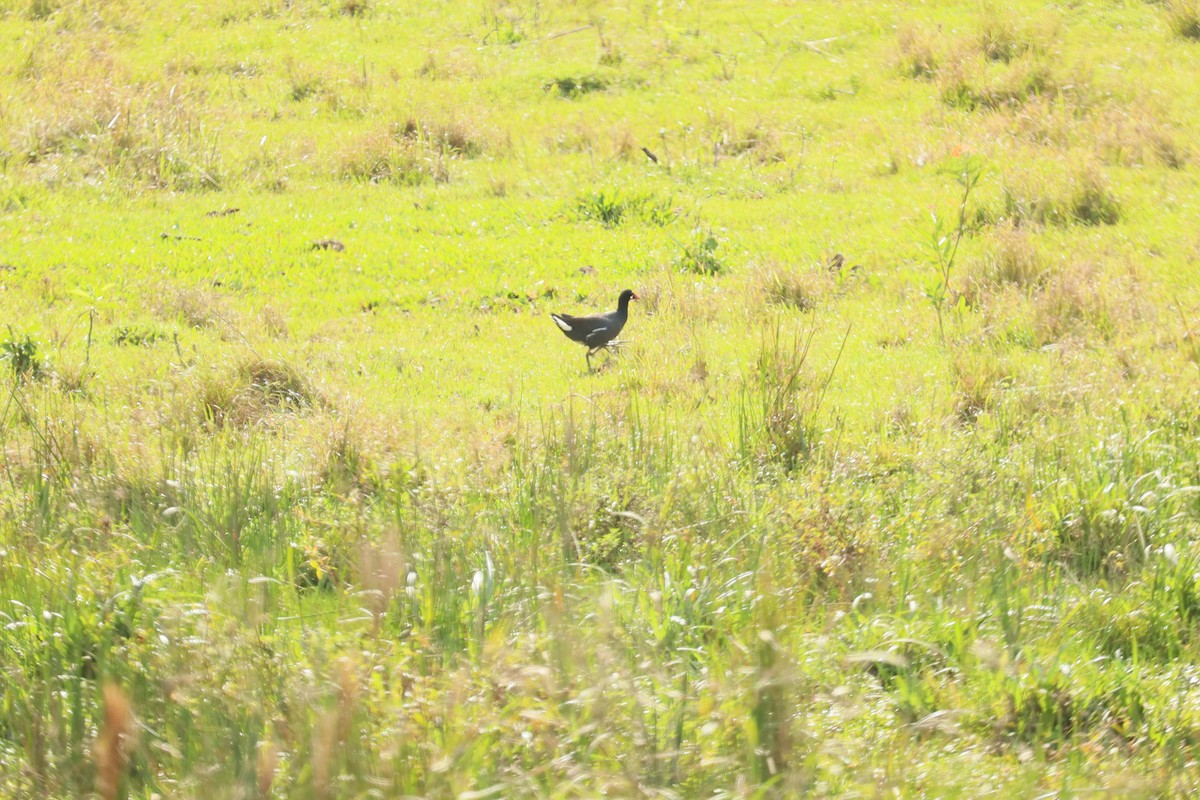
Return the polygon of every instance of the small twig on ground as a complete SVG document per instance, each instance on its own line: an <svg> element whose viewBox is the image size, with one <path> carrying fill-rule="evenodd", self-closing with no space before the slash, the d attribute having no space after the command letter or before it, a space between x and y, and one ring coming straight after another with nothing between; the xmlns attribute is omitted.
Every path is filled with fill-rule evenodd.
<svg viewBox="0 0 1200 800"><path fill-rule="evenodd" d="M591 29L593 27L592 23L587 25L581 26L573 29L549 35L544 37L543 41L546 41L566 36Z"/></svg>

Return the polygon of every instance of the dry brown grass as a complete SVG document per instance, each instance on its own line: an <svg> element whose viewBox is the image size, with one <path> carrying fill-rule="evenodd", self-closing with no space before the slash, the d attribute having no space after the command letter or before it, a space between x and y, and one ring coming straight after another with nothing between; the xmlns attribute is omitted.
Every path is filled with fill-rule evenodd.
<svg viewBox="0 0 1200 800"><path fill-rule="evenodd" d="M899 72L909 78L924 79L940 77L950 85L963 78L962 72L969 61L1009 63L1027 56L1037 56L1045 51L1044 40L1048 37L1046 31L1035 31L1011 13L999 6L988 5L981 9L975 33L953 39L947 39L932 31L909 24L902 25L897 31L897 51L893 60Z"/></svg>
<svg viewBox="0 0 1200 800"><path fill-rule="evenodd" d="M720 305L715 296L720 288L707 282L692 280L671 269L666 268L648 277L637 291L640 299L640 307L645 313L697 323L711 321L717 318L720 311Z"/></svg>
<svg viewBox="0 0 1200 800"><path fill-rule="evenodd" d="M1013 137L1017 141L1048 148L1067 148L1073 145L1080 136L1080 129L1083 122L1077 107L1058 98L1038 97L1012 109L1008 113L994 115L989 118L987 128L992 135Z"/></svg>
<svg viewBox="0 0 1200 800"><path fill-rule="evenodd" d="M1096 115L1093 124L1097 150L1105 163L1122 166L1144 166L1156 163L1174 169L1180 169L1188 162L1189 148L1181 142L1173 125L1164 122L1147 108L1131 107L1111 107Z"/></svg>
<svg viewBox="0 0 1200 800"><path fill-rule="evenodd" d="M1108 342L1131 330L1149 315L1149 305L1144 293L1143 282L1135 269L1106 271L1093 262L1077 262L1069 265L1050 278L1034 302L1033 325L1039 344L1055 343L1073 337L1088 338L1094 336Z"/></svg>
<svg viewBox="0 0 1200 800"><path fill-rule="evenodd" d="M481 155L487 148L486 137L482 132L465 121L458 119L434 121L409 117L398 130L399 137L424 144L431 149L447 152L453 156L471 158Z"/></svg>
<svg viewBox="0 0 1200 800"><path fill-rule="evenodd" d="M1092 150L1099 161L1107 165L1136 167L1160 164L1173 169L1185 167L1190 155L1189 148L1179 136L1178 127L1167 120L1167 115L1137 101L1120 102L1099 99L1085 80L1083 84L1073 82L1069 92L1033 97L987 117L982 128L993 138L1006 137L1041 147L1065 150Z"/></svg>
<svg viewBox="0 0 1200 800"><path fill-rule="evenodd" d="M897 51L893 60L898 71L904 76L917 79L930 79L936 74L939 64L936 35L927 30L910 24L904 24L897 30Z"/></svg>
<svg viewBox="0 0 1200 800"><path fill-rule="evenodd" d="M1030 52L1040 49L1040 43L1032 31L1028 28L1012 13L1003 7L989 4L983 7L974 43L981 54L988 60L1007 63Z"/></svg>
<svg viewBox="0 0 1200 800"><path fill-rule="evenodd" d="M52 183L76 178L93 181L116 180L138 188L184 191L221 188L222 180L221 136L203 112L206 97L202 91L186 91L174 86L144 85L121 81L121 71L115 70L98 79L94 73L81 78L63 77L38 81L38 112L27 116L9 137L9 148L20 155L20 163L42 181Z"/></svg>
<svg viewBox="0 0 1200 800"><path fill-rule="evenodd" d="M843 277L841 269L835 269L824 263L798 268L771 263L758 265L752 272L751 289L760 304L788 307L804 311L812 310L825 301L839 294L843 286Z"/></svg>
<svg viewBox="0 0 1200 800"><path fill-rule="evenodd" d="M642 150L637 140L636 134L628 124L623 124L612 128L612 146L614 158L630 161L636 161L643 160L648 158Z"/></svg>
<svg viewBox="0 0 1200 800"><path fill-rule="evenodd" d="M217 427L228 426L242 428L264 423L274 415L306 409L324 401L301 372L285 362L254 357L246 359L230 370L213 371L203 377L199 390L199 411L201 419Z"/></svg>
<svg viewBox="0 0 1200 800"><path fill-rule="evenodd" d="M1165 0L1164 5L1168 26L1176 36L1191 40L1200 40L1200 0Z"/></svg>
<svg viewBox="0 0 1200 800"><path fill-rule="evenodd" d="M543 144L547 152L556 153L590 153L596 150L601 140L600 134L591 126L585 122L581 121L563 127L548 129L543 133Z"/></svg>
<svg viewBox="0 0 1200 800"><path fill-rule="evenodd" d="M289 434L306 455L306 469L322 486L323 490L354 503L393 488L398 457L410 444L391 419L375 410L348 392L327 387L317 390L305 379L311 400L303 419L289 421ZM500 436L505 426L498 422L495 428L454 432L462 441L476 446L479 440Z"/></svg>
<svg viewBox="0 0 1200 800"><path fill-rule="evenodd" d="M273 306L267 305L263 307L261 314L261 320L264 328L269 336L275 339L284 340L290 338L290 327L284 314Z"/></svg>
<svg viewBox="0 0 1200 800"><path fill-rule="evenodd" d="M228 317L229 311L226 301L216 292L206 286L195 286L178 288L165 288L158 295L158 302L155 310L157 315L164 320L180 320L193 329L202 329L215 327Z"/></svg>
<svg viewBox="0 0 1200 800"><path fill-rule="evenodd" d="M342 148L337 157L336 175L346 180L405 185L417 185L428 182L444 183L450 180L447 154L431 147L412 136L405 135L405 125L392 125L360 136Z"/></svg>
<svg viewBox="0 0 1200 800"><path fill-rule="evenodd" d="M455 48L436 52L430 51L416 71L416 77L428 80L474 80L479 78L482 73L473 48ZM393 82L401 83L406 77L393 69L390 75Z"/></svg>
<svg viewBox="0 0 1200 800"><path fill-rule="evenodd" d="M474 158L486 152L494 154L506 150L510 144L502 135L476 120L469 121L461 115L430 119L420 115L411 116L364 133L343 147L337 155L336 174L343 179L416 186L425 182L444 183L451 179L451 164L454 160Z"/></svg>
<svg viewBox="0 0 1200 800"><path fill-rule="evenodd" d="M1094 161L1085 157L1065 175L1040 173L1029 170L1015 171L1005 177L1003 191L1003 205L1002 216L1014 226L1029 224L1053 224L1112 225L1121 219L1121 202L1114 192L1102 168Z"/></svg>
<svg viewBox="0 0 1200 800"><path fill-rule="evenodd" d="M372 8L372 3L368 0L342 0L337 10L343 15L353 17L364 17L368 15Z"/></svg>
<svg viewBox="0 0 1200 800"><path fill-rule="evenodd" d="M103 723L93 747L93 757L95 762L97 791L104 800L115 800L118 796L122 777L128 766L137 731L131 703L127 694L113 683L106 683L103 688Z"/></svg>
<svg viewBox="0 0 1200 800"><path fill-rule="evenodd" d="M736 120L721 116L710 115L706 135L709 142L714 162L718 162L724 158L750 158L756 163L786 162L791 154L786 141L785 132L777 125L762 119L750 121Z"/></svg>
<svg viewBox="0 0 1200 800"><path fill-rule="evenodd" d="M981 353L970 349L954 353L951 365L955 385L954 404L955 415L962 422L971 423L982 413L992 408L999 399L1004 390L1013 384L1014 378L1004 360L991 353Z"/></svg>
<svg viewBox="0 0 1200 800"><path fill-rule="evenodd" d="M1052 97L1067 89L1075 90L1077 82L1068 79L1047 57L1046 41L1053 38L1052 31L1032 28L1002 7L989 5L981 8L976 33L941 42L933 33L910 25L901 27L897 33L897 52L893 60L901 74L913 78L935 80L941 98L946 105L964 110L1013 108L1041 97Z"/></svg>
<svg viewBox="0 0 1200 800"><path fill-rule="evenodd" d="M1007 225L991 231L983 254L965 263L965 271L968 284L967 295L972 305L976 305L982 295L998 287L1015 286L1024 289L1034 289L1042 285L1047 276L1048 266L1046 257L1026 228Z"/></svg>
<svg viewBox="0 0 1200 800"><path fill-rule="evenodd" d="M971 51L964 51L949 59L943 69L939 70L936 81L942 101L950 107L969 111L978 109L995 110L1014 108L1040 97L1053 97L1061 94L1066 83L1062 75L1043 58L1028 52L1011 60L996 64L976 55Z"/></svg>

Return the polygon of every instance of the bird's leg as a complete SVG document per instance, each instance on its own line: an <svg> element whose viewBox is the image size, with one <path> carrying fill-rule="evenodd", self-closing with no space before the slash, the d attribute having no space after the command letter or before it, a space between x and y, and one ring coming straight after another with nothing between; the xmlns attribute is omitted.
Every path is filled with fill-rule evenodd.
<svg viewBox="0 0 1200 800"><path fill-rule="evenodd" d="M595 373L590 362L590 357L592 353L592 349L589 349L585 356L587 362L589 373Z"/></svg>

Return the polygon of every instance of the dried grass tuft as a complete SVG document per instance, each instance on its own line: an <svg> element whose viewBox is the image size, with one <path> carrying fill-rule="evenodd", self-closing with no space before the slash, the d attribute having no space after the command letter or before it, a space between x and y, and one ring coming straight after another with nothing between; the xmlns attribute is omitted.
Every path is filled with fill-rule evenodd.
<svg viewBox="0 0 1200 800"><path fill-rule="evenodd" d="M247 427L265 422L274 415L308 409L322 400L304 376L287 363L275 360L252 358L239 365L231 372L209 374L201 385L199 401L201 418L217 427L231 426L237 428Z"/></svg>
<svg viewBox="0 0 1200 800"><path fill-rule="evenodd" d="M1056 224L1111 225L1119 221L1122 213L1121 204L1102 169L1093 161L1086 161L1069 172L1065 183L1060 181L1057 175L1052 178L1030 172L1007 176L1003 190L1003 216L1014 225L1033 224Z"/></svg>
<svg viewBox="0 0 1200 800"><path fill-rule="evenodd" d="M936 49L936 37L930 32L912 25L904 25L897 31L897 53L893 59L898 71L904 76L916 79L930 79L934 77L939 67L939 60Z"/></svg>
<svg viewBox="0 0 1200 800"><path fill-rule="evenodd" d="M1164 7L1166 12L1168 27L1178 37L1195 41L1200 40L1200 0L1166 0Z"/></svg>
<svg viewBox="0 0 1200 800"><path fill-rule="evenodd" d="M1025 289L1034 289L1042 285L1046 278L1048 269L1047 260L1027 229L1010 225L998 229L991 233L991 239L982 255L967 262L965 271L969 287L967 291L968 299L974 306L984 292L1000 287L1013 286Z"/></svg>

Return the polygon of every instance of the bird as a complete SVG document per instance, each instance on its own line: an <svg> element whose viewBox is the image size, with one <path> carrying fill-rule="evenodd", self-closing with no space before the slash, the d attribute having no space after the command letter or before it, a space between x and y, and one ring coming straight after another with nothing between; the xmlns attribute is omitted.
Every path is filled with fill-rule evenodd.
<svg viewBox="0 0 1200 800"><path fill-rule="evenodd" d="M590 356L600 350L609 346L616 338L627 321L629 301L639 299L638 295L630 289L624 289L619 296L617 310L607 313L585 316L576 316L552 313L551 318L567 337L588 347L586 356L589 372L593 371L590 361Z"/></svg>

